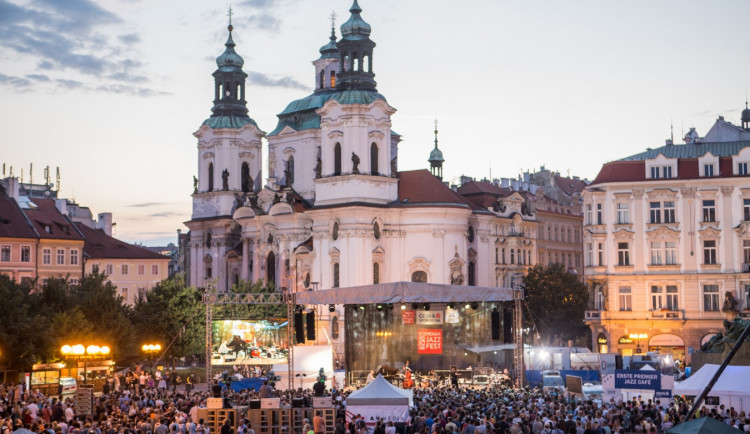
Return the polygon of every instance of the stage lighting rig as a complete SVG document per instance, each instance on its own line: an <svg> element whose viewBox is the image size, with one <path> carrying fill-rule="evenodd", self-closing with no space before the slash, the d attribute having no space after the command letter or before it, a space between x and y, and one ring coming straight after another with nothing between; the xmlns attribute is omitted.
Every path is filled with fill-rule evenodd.
<svg viewBox="0 0 750 434"><path fill-rule="evenodd" d="M450 303L448 303L447 306L448 309L454 309L456 308L456 304L452 302Z"/></svg>
<svg viewBox="0 0 750 434"><path fill-rule="evenodd" d="M473 310L477 310L478 308L478 303L476 302L472 302L471 305L471 309Z"/></svg>
<svg viewBox="0 0 750 434"><path fill-rule="evenodd" d="M330 304L328 307L329 312L335 312L336 308L334 304Z"/></svg>
<svg viewBox="0 0 750 434"><path fill-rule="evenodd" d="M365 308L365 305L360 305L359 308L361 310L365 310L366 306Z"/></svg>
<svg viewBox="0 0 750 434"><path fill-rule="evenodd" d="M383 305L379 303L376 306L376 308L380 313L383 309Z"/></svg>
<svg viewBox="0 0 750 434"><path fill-rule="evenodd" d="M419 304L417 303L412 303L412 309L414 310L418 310L419 308Z"/></svg>
<svg viewBox="0 0 750 434"><path fill-rule="evenodd" d="M430 305L429 303L425 303L423 306L423 310L428 311L430 310Z"/></svg>
<svg viewBox="0 0 750 434"><path fill-rule="evenodd" d="M401 310L405 310L406 308L406 306L403 302L400 307Z"/></svg>

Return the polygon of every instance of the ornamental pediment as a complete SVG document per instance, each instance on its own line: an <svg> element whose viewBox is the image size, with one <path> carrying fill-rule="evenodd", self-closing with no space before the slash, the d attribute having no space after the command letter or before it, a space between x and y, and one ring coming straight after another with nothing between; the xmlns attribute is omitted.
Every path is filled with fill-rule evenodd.
<svg viewBox="0 0 750 434"><path fill-rule="evenodd" d="M737 230L740 237L745 238L750 238L750 222L748 221L742 221L739 225L735 230Z"/></svg>
<svg viewBox="0 0 750 434"><path fill-rule="evenodd" d="M382 131L376 130L368 132L368 138L372 140L375 139L381 140L381 141L385 138L385 134Z"/></svg>
<svg viewBox="0 0 750 434"><path fill-rule="evenodd" d="M719 229L712 226L708 226L698 231L700 234L702 238L718 238L721 236L721 232Z"/></svg>
<svg viewBox="0 0 750 434"><path fill-rule="evenodd" d="M210 159L215 157L215 154L212 152L207 152L202 155L203 160L204 159Z"/></svg>
<svg viewBox="0 0 750 434"><path fill-rule="evenodd" d="M338 248L332 247L329 251L329 256L331 260L333 263L338 262L339 262L340 258L340 252Z"/></svg>
<svg viewBox="0 0 750 434"><path fill-rule="evenodd" d="M654 239L673 239L679 236L680 232L679 230L668 226L659 226L659 227L647 232L647 237Z"/></svg>
<svg viewBox="0 0 750 434"><path fill-rule="evenodd" d="M617 239L632 239L634 235L634 232L623 228L623 229L616 230L613 234L614 238Z"/></svg>
<svg viewBox="0 0 750 434"><path fill-rule="evenodd" d="M251 160L255 158L255 154L252 152L242 152L238 154L239 158L243 159L247 159Z"/></svg>
<svg viewBox="0 0 750 434"><path fill-rule="evenodd" d="M343 138L344 135L342 131L338 130L335 130L328 133L328 138L331 140L337 140Z"/></svg>
<svg viewBox="0 0 750 434"><path fill-rule="evenodd" d="M288 125L284 127L279 133L280 136L292 134L296 133L297 131Z"/></svg>
<svg viewBox="0 0 750 434"><path fill-rule="evenodd" d="M286 215L290 215L294 213L294 211L290 204L285 202L280 202L273 205L270 209L268 213L271 216Z"/></svg>
<svg viewBox="0 0 750 434"><path fill-rule="evenodd" d="M651 199L675 198L678 192L668 188L660 188L649 191L647 195Z"/></svg>

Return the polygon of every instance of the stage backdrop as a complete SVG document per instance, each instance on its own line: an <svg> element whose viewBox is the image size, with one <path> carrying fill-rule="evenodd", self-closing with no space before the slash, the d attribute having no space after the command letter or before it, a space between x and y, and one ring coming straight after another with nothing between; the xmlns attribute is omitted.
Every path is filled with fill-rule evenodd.
<svg viewBox="0 0 750 434"><path fill-rule="evenodd" d="M367 305L364 310L347 305L345 313L346 357L349 371L366 371L373 370L380 366L399 367L408 359L413 370L447 369L454 364L460 369L477 365L478 357L475 353L466 351L466 348L491 344L501 344L503 340L493 341L491 329L491 312L495 306L501 311L510 307L501 302L494 303L484 302L479 304L477 309L467 308L462 304L455 309L447 309L446 304L431 303L429 312L423 309L412 309L411 304L407 304L407 309L401 311L400 304L395 304L393 309L385 308L379 311L372 305ZM501 321L499 325L501 331L504 326ZM498 333L501 338L506 334Z"/></svg>

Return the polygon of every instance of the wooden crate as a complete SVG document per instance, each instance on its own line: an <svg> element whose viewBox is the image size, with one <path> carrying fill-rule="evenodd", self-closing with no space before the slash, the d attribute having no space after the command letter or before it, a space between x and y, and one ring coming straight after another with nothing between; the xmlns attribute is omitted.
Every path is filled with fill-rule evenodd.
<svg viewBox="0 0 750 434"><path fill-rule="evenodd" d="M231 427L236 429L238 422L237 413L235 409L217 409L199 408L197 411L197 415L198 419L204 419L204 426L208 427L211 433L220 433L224 420L229 418Z"/></svg>

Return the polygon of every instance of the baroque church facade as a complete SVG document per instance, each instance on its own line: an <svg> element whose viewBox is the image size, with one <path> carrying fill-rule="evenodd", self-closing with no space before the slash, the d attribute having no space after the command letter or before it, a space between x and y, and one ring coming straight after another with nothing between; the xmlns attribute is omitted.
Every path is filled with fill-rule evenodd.
<svg viewBox="0 0 750 434"><path fill-rule="evenodd" d="M289 104L278 116L278 125L267 134L247 114L243 59L236 53L231 24L225 51L217 59L213 113L194 134L198 140L198 177L195 181L192 218L187 224L190 230L188 283L197 287L211 286L222 293L241 281L264 281L296 291L302 291L401 281L488 286L508 286L521 269L509 268L500 256L509 245L517 246L506 254L524 258L523 266L535 264L537 222L531 206L519 195L479 203L453 190L442 182L443 157L436 140L429 159L431 170L398 171L398 148L401 137L391 129L391 117L397 112L377 90L373 62L375 43L370 39L371 27L361 16L362 9L354 0L348 20L342 25L340 40L333 29L314 64L314 92ZM319 327L331 326L334 318L343 317L343 305L318 311ZM331 342L342 355L343 333L317 333L318 343ZM268 142L268 162L262 165L263 138Z"/></svg>

